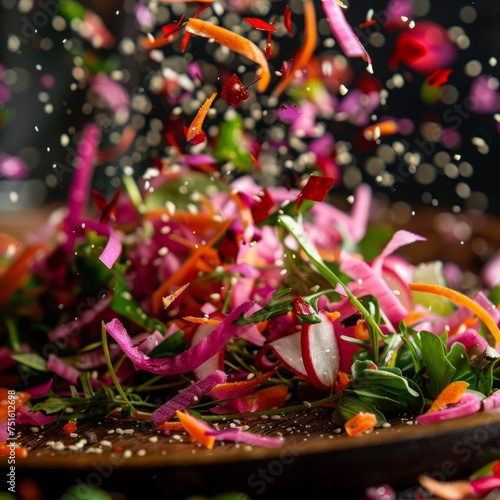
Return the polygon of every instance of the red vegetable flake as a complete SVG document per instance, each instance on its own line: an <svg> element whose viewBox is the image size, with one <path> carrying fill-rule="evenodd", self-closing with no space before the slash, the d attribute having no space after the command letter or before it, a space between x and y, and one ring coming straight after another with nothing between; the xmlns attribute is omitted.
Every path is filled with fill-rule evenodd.
<svg viewBox="0 0 500 500"><path fill-rule="evenodd" d="M205 141L206 135L204 131L201 131L201 132L193 137L189 142L189 143L194 145L199 144ZM187 136L188 131L188 127L184 125L183 128L185 136Z"/></svg>
<svg viewBox="0 0 500 500"><path fill-rule="evenodd" d="M299 208L303 200L309 200L321 202L325 199L328 192L333 185L335 181L334 177L327 176L323 176L311 175L308 180L306 184L297 198L296 209Z"/></svg>
<svg viewBox="0 0 500 500"><path fill-rule="evenodd" d="M254 28L259 30L266 31L275 32L276 28L271 24L258 18L255 18L245 17L244 20L248 23Z"/></svg>
<svg viewBox="0 0 500 500"><path fill-rule="evenodd" d="M185 16L185 14L184 13L178 21L162 27L162 30L164 34L164 38L166 38L178 31L183 27L182 22Z"/></svg>
<svg viewBox="0 0 500 500"><path fill-rule="evenodd" d="M249 92L237 75L233 74L225 83L222 88L221 95L224 100L234 108L235 108L242 102L247 100L250 96Z"/></svg>
<svg viewBox="0 0 500 500"><path fill-rule="evenodd" d="M396 41L394 50L389 60L389 68L395 68L401 62L408 64L423 56L427 53L427 48L422 44L413 39L410 35L403 33L398 38Z"/></svg>
<svg viewBox="0 0 500 500"><path fill-rule="evenodd" d="M500 461L498 461L493 465L492 470L492 472L494 476L500 476Z"/></svg>
<svg viewBox="0 0 500 500"><path fill-rule="evenodd" d="M68 421L64 426L63 428L63 432L67 435L69 435L77 431L77 426L76 422L72 421Z"/></svg>
<svg viewBox="0 0 500 500"><path fill-rule="evenodd" d="M120 187L115 195L108 205L106 198L100 193L93 188L92 192L95 204L98 209L102 211L100 222L103 223L107 222L108 219L115 220L116 208L117 203L120 195L124 188Z"/></svg>
<svg viewBox="0 0 500 500"><path fill-rule="evenodd" d="M117 445L113 447L113 451L115 452L119 452L119 453L123 451L123 447L122 447L118 445Z"/></svg>
<svg viewBox="0 0 500 500"><path fill-rule="evenodd" d="M184 52L186 48L190 38L191 34L190 32L186 32L181 42L181 43L180 47L182 52ZM194 18L198 18L200 13L208 7L210 5L207 3L205 4L200 4L198 8L193 17Z"/></svg>
<svg viewBox="0 0 500 500"><path fill-rule="evenodd" d="M256 204L251 207L251 210L255 225L267 219L271 211L274 207L274 203L272 198L267 189L265 187L259 194L260 201Z"/></svg>
<svg viewBox="0 0 500 500"><path fill-rule="evenodd" d="M292 305L295 312L296 313L300 315L311 315L315 314L315 310L314 309L311 305L304 301L302 297L298 296L293 300Z"/></svg>
<svg viewBox="0 0 500 500"><path fill-rule="evenodd" d="M272 32L270 31L267 36L266 44L265 48L266 58L268 59L271 57L272 53L272 43L271 45Z"/></svg>
<svg viewBox="0 0 500 500"><path fill-rule="evenodd" d="M284 19L284 23L287 30L290 35L293 36L293 29L291 15L291 10L288 4L285 6L284 15L283 13Z"/></svg>
<svg viewBox="0 0 500 500"><path fill-rule="evenodd" d="M372 19L373 20L368 20L364 22L359 24L358 27L362 29L369 26L377 23L377 21Z"/></svg>
<svg viewBox="0 0 500 500"><path fill-rule="evenodd" d="M256 167L260 170L262 170L262 168L259 162L255 156L253 154L249 153L249 155L252 161Z"/></svg>
<svg viewBox="0 0 500 500"><path fill-rule="evenodd" d="M221 261L226 262L235 262L239 251L238 239L237 235L234 230L229 229L226 233L218 248L218 254Z"/></svg>
<svg viewBox="0 0 500 500"><path fill-rule="evenodd" d="M453 69L436 69L432 74L428 76L427 81L429 87L431 87L446 84L450 75L453 71Z"/></svg>

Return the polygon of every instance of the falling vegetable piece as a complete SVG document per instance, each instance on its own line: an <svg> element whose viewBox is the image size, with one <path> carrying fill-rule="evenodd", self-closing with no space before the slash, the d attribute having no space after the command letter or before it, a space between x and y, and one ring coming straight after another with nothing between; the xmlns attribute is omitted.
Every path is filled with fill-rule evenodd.
<svg viewBox="0 0 500 500"><path fill-rule="evenodd" d="M165 297L162 298L163 304L164 309L168 308L177 297L188 287L190 283L188 283L182 286L174 292Z"/></svg>
<svg viewBox="0 0 500 500"><path fill-rule="evenodd" d="M449 299L456 304L464 306L470 309L485 325L500 344L500 331L497 325L487 311L473 300L460 292L456 291L444 286L422 283L409 283L410 290L414 291L432 293Z"/></svg>
<svg viewBox="0 0 500 500"><path fill-rule="evenodd" d="M162 27L163 34L164 38L168 38L169 37L176 32L182 29L184 27L183 26L182 22L185 16L183 13L179 20L168 25Z"/></svg>
<svg viewBox="0 0 500 500"><path fill-rule="evenodd" d="M262 50L249 40L229 30L199 19L190 18L186 26L186 30L193 34L214 40L218 43L227 47L257 63L261 67L258 73L261 78L256 86L260 92L264 92L269 85L271 79L271 75L266 57Z"/></svg>
<svg viewBox="0 0 500 500"><path fill-rule="evenodd" d="M395 134L399 131L399 127L398 123L394 120L387 120L382 122L368 126L363 130L363 134L366 140L370 140L377 141L380 137Z"/></svg>
<svg viewBox="0 0 500 500"><path fill-rule="evenodd" d="M186 140L189 142L202 132L203 123L211 105L218 93L213 92L211 96L207 98L203 105L201 106L192 122L188 129L186 136Z"/></svg>
<svg viewBox="0 0 500 500"><path fill-rule="evenodd" d="M256 18L244 17L243 20L250 24L253 28L264 31L267 31L276 32L276 28L271 24L258 18Z"/></svg>
<svg viewBox="0 0 500 500"><path fill-rule="evenodd" d="M304 3L304 14L305 22L304 37L302 46L294 58L291 66L287 72L282 78L272 93L273 96L278 97L288 86L292 81L295 75L295 72L301 70L308 64L316 49L318 36L317 33L316 13L313 0L306 0Z"/></svg>
<svg viewBox="0 0 500 500"><path fill-rule="evenodd" d="M372 413L364 412L360 412L347 421L344 426L347 433L351 438L360 434L372 432L377 424L377 420L376 416Z"/></svg>
<svg viewBox="0 0 500 500"><path fill-rule="evenodd" d="M434 401L429 409L428 409L427 413L430 413L438 411L444 408L449 405L459 403L462 397L469 385L466 381L455 381L447 385Z"/></svg>
<svg viewBox="0 0 500 500"><path fill-rule="evenodd" d="M182 52L184 52L190 39L191 33L186 31L186 32L181 42L180 47ZM194 18L198 18L199 16L209 5L208 3L204 3L199 5L193 17Z"/></svg>
<svg viewBox="0 0 500 500"><path fill-rule="evenodd" d="M322 0L323 8L329 22L332 32L345 54L350 57L360 57L367 61L369 65L368 70L371 74L372 70L371 64L371 58L358 38L353 31L351 26L346 19L342 9L336 0Z"/></svg>
<svg viewBox="0 0 500 500"><path fill-rule="evenodd" d="M97 208L102 211L100 222L103 223L107 222L108 219L115 220L116 206L119 197L124 188L120 187L117 192L114 196L112 200L108 204L105 196L94 189L92 191L94 202Z"/></svg>
<svg viewBox="0 0 500 500"><path fill-rule="evenodd" d="M235 73L224 83L221 93L221 97L234 108L235 108L242 102L246 101L250 96L250 95L243 83Z"/></svg>
<svg viewBox="0 0 500 500"><path fill-rule="evenodd" d="M336 180L332 177L326 176L320 176L311 174L306 184L298 196L296 202L296 208L298 211L303 200L309 200L321 202L325 199L330 189Z"/></svg>
<svg viewBox="0 0 500 500"><path fill-rule="evenodd" d="M284 20L284 24L288 32L291 36L293 36L293 32L292 19L291 14L292 16L291 10L288 4L285 7L283 16Z"/></svg>
<svg viewBox="0 0 500 500"><path fill-rule="evenodd" d="M272 53L272 45L271 43L273 31L269 29L266 41L265 52L267 60L268 59L271 57ZM272 24L274 25L276 21L273 18Z"/></svg>
<svg viewBox="0 0 500 500"><path fill-rule="evenodd" d="M429 87L438 86L447 83L449 77L453 71L453 69L436 69L432 74L427 77L427 83Z"/></svg>

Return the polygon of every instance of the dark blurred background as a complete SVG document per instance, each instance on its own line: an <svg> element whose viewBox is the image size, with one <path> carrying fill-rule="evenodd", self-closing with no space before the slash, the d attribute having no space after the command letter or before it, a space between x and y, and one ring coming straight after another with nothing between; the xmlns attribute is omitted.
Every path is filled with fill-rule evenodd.
<svg viewBox="0 0 500 500"><path fill-rule="evenodd" d="M26 179L16 181L0 169L0 210L5 217L9 211L63 201L71 178L71 168L80 131L86 122L96 119L97 111L88 104L88 84L82 76L83 63L101 65L108 71L121 72L119 79L136 100L132 120L138 132L134 145L122 155L100 166L94 183L103 191L116 188L120 170L132 166L138 174L151 164L151 157L162 155L165 146L161 125L165 114L164 103L152 94L148 105L140 102L141 95L149 93L145 83L159 65L133 47L139 35L145 35L133 12L137 2L91 1L62 3L73 6L62 15L57 0L0 0L0 162L17 158L29 172ZM440 90L425 88L426 75L402 63L396 69L388 66L402 28L389 29L379 24L363 28L365 46L373 59L374 76L384 87L389 86L388 99L376 114L408 119L414 126L413 132L398 136L381 138L380 144L363 142L359 128L342 124L332 124L336 141L351 143L350 159L341 167L346 176L337 191L349 193L360 179L371 184L383 195L391 199L447 207L452 210L476 209L500 216L500 197L497 193L498 163L500 151L496 113L500 111L500 100L494 102L488 112L467 111L460 119L447 123L458 135L452 147L426 140L426 134L432 134L432 124L443 124L443 117L458 117L454 107L465 104L473 81L482 75L489 77L492 87L497 84L498 67L496 61L500 56L500 0L425 0L403 1L399 4L410 4L415 22L431 21L446 29L457 50L451 66L453 70L446 84ZM113 48L94 48L75 31L71 15L81 15L78 5L99 15L117 41ZM361 0L351 2L345 14L354 27L363 23L370 8L375 14L385 12L391 2ZM178 18L179 6L152 2L156 15L155 33L166 23ZM239 14L269 19L282 14L284 2L270 2L265 16L258 16L263 2L257 0ZM394 156L393 141L401 141L406 153L418 153L422 156L417 172L408 173L408 160ZM280 52L270 61L278 70L282 60L292 56L300 41L281 43ZM381 162L388 173L405 172L399 182L381 183L376 174ZM123 131L123 124L112 123L104 136L110 148ZM302 35L301 2L290 1L298 38ZM364 61L349 60L355 75L366 74ZM221 4L230 9L245 3L232 0ZM322 39L330 37L323 22L318 28ZM320 0L317 4L318 18L324 18ZM196 7L189 4L189 13ZM337 44L333 50L341 52ZM320 42L319 49L326 50Z"/></svg>

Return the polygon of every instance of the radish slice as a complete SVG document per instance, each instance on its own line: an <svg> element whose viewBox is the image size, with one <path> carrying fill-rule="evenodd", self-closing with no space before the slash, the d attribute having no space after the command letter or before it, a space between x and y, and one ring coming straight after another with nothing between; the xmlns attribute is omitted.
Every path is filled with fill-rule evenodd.
<svg viewBox="0 0 500 500"><path fill-rule="evenodd" d="M224 349L221 350L199 366L194 369L193 372L197 380L202 379L217 370L224 370ZM198 326L191 339L191 347L193 347L210 334L216 326L214 325L206 324Z"/></svg>
<svg viewBox="0 0 500 500"><path fill-rule="evenodd" d="M339 349L332 322L329 319L324 312L319 312L322 322L311 324L305 324L302 326L301 339L301 347L303 362L310 382L316 387L321 390L331 389L334 385L338 373L340 362Z"/></svg>
<svg viewBox="0 0 500 500"><path fill-rule="evenodd" d="M279 359L284 366L297 375L305 379L309 378L306 371L302 357L301 348L301 332L297 332L274 341L267 345Z"/></svg>
<svg viewBox="0 0 500 500"><path fill-rule="evenodd" d="M424 425L450 419L462 417L476 413L481 409L481 399L476 394L470 393L465 393L458 404L450 406L442 410L425 414L419 415L416 419L418 423Z"/></svg>

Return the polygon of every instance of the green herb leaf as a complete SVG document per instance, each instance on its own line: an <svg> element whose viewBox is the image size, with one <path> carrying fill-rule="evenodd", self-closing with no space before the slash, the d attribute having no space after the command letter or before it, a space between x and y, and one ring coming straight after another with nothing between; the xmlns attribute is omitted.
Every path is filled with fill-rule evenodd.
<svg viewBox="0 0 500 500"><path fill-rule="evenodd" d="M414 414L421 414L424 404L424 397L420 388L415 382L402 376L400 370L396 368L386 369L372 369L366 368L370 361L357 361L353 366L353 372L355 376L343 390L339 401L339 405L336 411L337 415L335 418L345 421L360 411L366 411L377 414L378 423L380 418L377 411L385 417L403 412L410 412Z"/></svg>
<svg viewBox="0 0 500 500"><path fill-rule="evenodd" d="M419 338L421 345L422 363L425 368L425 374L424 379L426 395L431 399L435 399L441 392L452 380L455 374L456 370L447 357L446 343L440 337L433 333L426 331L422 331L415 337Z"/></svg>
<svg viewBox="0 0 500 500"><path fill-rule="evenodd" d="M24 354L15 354L11 355L12 359L16 360L23 365L41 372L48 372L46 359L35 353L26 353Z"/></svg>

